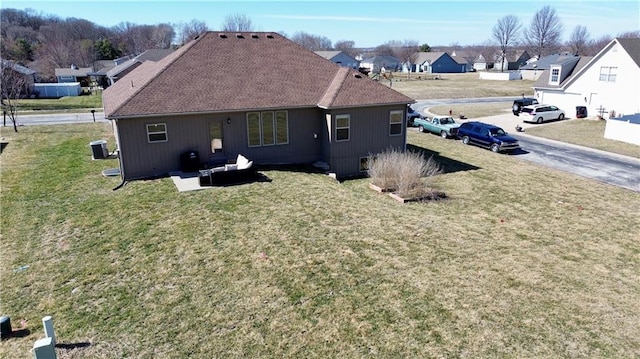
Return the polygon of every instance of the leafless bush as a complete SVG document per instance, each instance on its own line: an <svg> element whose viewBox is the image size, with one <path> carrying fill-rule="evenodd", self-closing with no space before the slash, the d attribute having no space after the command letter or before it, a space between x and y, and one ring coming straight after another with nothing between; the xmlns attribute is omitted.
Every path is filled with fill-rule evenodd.
<svg viewBox="0 0 640 359"><path fill-rule="evenodd" d="M404 152L394 149L389 149L375 156L369 155L369 168L368 172L373 184L384 189L393 189L400 197L420 197L428 194L432 192L432 184L430 180L432 177L442 172L440 166L432 157L427 160L421 153L413 152Z"/></svg>

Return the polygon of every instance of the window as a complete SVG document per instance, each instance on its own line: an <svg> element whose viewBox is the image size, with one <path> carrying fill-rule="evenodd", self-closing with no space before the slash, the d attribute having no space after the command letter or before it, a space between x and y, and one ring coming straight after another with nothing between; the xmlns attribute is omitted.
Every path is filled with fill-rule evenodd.
<svg viewBox="0 0 640 359"><path fill-rule="evenodd" d="M287 111L265 111L263 112L253 112L247 113L248 146L253 147L279 145L288 144L288 115Z"/></svg>
<svg viewBox="0 0 640 359"><path fill-rule="evenodd" d="M168 140L166 126L166 124L162 123L158 123L156 124L147 124L146 126L148 141L149 143L162 142L167 142Z"/></svg>
<svg viewBox="0 0 640 359"><path fill-rule="evenodd" d="M211 142L211 152L216 154L216 151L221 151L223 147L222 146L223 135L222 134L222 124L219 120L214 122L211 122L209 126Z"/></svg>
<svg viewBox="0 0 640 359"><path fill-rule="evenodd" d="M552 70L551 71L550 84L559 84L560 72L560 68L558 67L554 67L550 69Z"/></svg>
<svg viewBox="0 0 640 359"><path fill-rule="evenodd" d="M617 73L617 67L612 67L602 66L600 70L600 81L609 82L615 82Z"/></svg>
<svg viewBox="0 0 640 359"><path fill-rule="evenodd" d="M391 111L390 114L390 121L389 134L390 136L394 136L401 135L402 133L402 125L403 121L402 120L404 112L400 110L401 111Z"/></svg>
<svg viewBox="0 0 640 359"><path fill-rule="evenodd" d="M350 115L337 115L336 118L336 127L335 125L336 131L336 141L348 141L350 137Z"/></svg>

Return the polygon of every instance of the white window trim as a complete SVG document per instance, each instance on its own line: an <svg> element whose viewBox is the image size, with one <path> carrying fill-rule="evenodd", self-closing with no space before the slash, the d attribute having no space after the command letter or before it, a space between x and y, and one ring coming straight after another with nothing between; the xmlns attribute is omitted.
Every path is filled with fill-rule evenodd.
<svg viewBox="0 0 640 359"><path fill-rule="evenodd" d="M601 66L600 70L599 81L604 82L615 82L617 77L617 70L618 68L614 66Z"/></svg>
<svg viewBox="0 0 640 359"><path fill-rule="evenodd" d="M389 136L399 136L403 135L403 122L405 121L401 120L405 117L405 111L401 110L392 110L394 111L390 111L389 120ZM400 125L400 132L396 134L391 134L391 129L394 124L396 125ZM399 121L395 122L393 120L393 115L399 115Z"/></svg>
<svg viewBox="0 0 640 359"><path fill-rule="evenodd" d="M553 85L559 85L560 82L561 68L560 66L553 66L550 68L550 72L549 83ZM553 73L555 69L556 70L558 71L557 77L554 82L554 79L553 81L554 75Z"/></svg>
<svg viewBox="0 0 640 359"><path fill-rule="evenodd" d="M247 112L246 116L247 134L247 146L251 148L257 147L261 147L262 145L262 127L261 114L258 110L253 112ZM259 140L260 144L251 144L250 142L251 138L250 137L250 121L249 116L252 114L257 114L258 116L258 123L259 129L258 127L259 133L258 131Z"/></svg>
<svg viewBox="0 0 640 359"><path fill-rule="evenodd" d="M150 123L145 125L146 128L147 136L148 143L157 143L168 142L168 133L166 123ZM161 125L164 127L164 131L160 131L150 132L149 129L150 126L158 126ZM165 139L163 140L151 140L150 135L156 135L159 134L164 134Z"/></svg>
<svg viewBox="0 0 640 359"><path fill-rule="evenodd" d="M335 141L338 142L344 142L349 141L351 136L350 135L351 131L350 130L350 115L348 114L342 114L340 115L336 115L335 118ZM346 139L338 139L338 130L341 129L347 129L348 131L348 135ZM348 120L348 126L344 127L338 127L338 121L339 117L340 119L345 118Z"/></svg>

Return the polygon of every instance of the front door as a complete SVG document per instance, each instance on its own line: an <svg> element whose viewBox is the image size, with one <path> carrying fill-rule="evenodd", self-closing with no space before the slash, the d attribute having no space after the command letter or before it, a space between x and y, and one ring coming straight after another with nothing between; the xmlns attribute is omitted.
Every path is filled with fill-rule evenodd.
<svg viewBox="0 0 640 359"><path fill-rule="evenodd" d="M226 163L226 158L223 145L224 144L223 129L223 119L217 119L209 121L209 133L210 145L209 160L210 164L214 165L218 165Z"/></svg>

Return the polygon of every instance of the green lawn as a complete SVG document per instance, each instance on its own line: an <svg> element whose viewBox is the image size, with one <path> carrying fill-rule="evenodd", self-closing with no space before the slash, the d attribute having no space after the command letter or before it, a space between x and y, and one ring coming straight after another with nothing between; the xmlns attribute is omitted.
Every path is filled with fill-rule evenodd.
<svg viewBox="0 0 640 359"><path fill-rule="evenodd" d="M29 335L0 342L1 358L30 358L34 340L42 337L41 317L53 315L58 343L89 345L71 349L57 348L58 358L214 358L441 357L504 358L598 357L627 358L640 356L640 224L640 194L539 166L519 159L413 131L407 135L412 148L434 154L446 171L437 178L438 187L450 197L443 201L401 204L368 188L366 178L338 183L324 175L273 169L261 172L272 181L179 194L170 179L135 181L114 192L120 178L104 178L99 172L118 165L116 160L92 161L89 142L100 137L114 143L108 124L84 124L68 126L32 126L15 133L3 128L0 135L10 142L0 157L1 242L2 264L0 269L2 314L10 316L16 330L23 320Z"/></svg>
<svg viewBox="0 0 640 359"><path fill-rule="evenodd" d="M39 113L49 113L72 112L83 111L89 109L94 109L102 111L102 98L101 94L93 94L95 95L72 96L64 97L57 99L22 99L18 101L18 107L19 115L35 111Z"/></svg>

